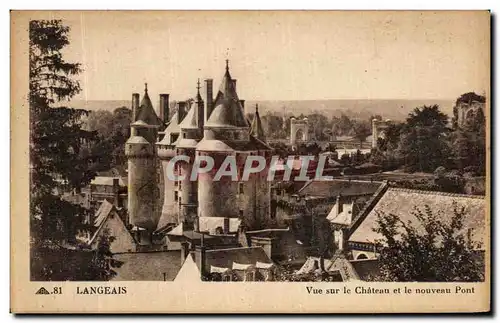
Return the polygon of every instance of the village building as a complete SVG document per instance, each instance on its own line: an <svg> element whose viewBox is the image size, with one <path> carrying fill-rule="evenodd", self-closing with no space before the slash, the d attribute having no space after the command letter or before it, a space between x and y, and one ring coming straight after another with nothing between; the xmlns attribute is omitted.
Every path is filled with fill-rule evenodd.
<svg viewBox="0 0 500 323"><path fill-rule="evenodd" d="M439 192L414 190L410 189L394 188L387 185L377 192L362 211L358 218L354 220L350 226L346 237L348 257L355 260L372 259L377 259L377 243L383 237L374 231L379 214L394 214L404 223L410 223L418 229L420 221L414 215L416 210L424 211L427 206L444 221L450 221L454 213L453 210L463 208L465 214L463 234L475 245L479 254L485 251L484 238L486 234L485 230L486 206L484 196L478 196Z"/></svg>
<svg viewBox="0 0 500 323"><path fill-rule="evenodd" d="M106 200L103 200L94 218L89 222L87 227L78 230L77 237L77 241L88 245L93 250L97 249L100 241L103 238L110 238L110 251L114 253L120 253L135 252L138 245L127 228L124 220L126 217L126 210L119 208Z"/></svg>
<svg viewBox="0 0 500 323"><path fill-rule="evenodd" d="M222 249L206 250L201 246L189 254L184 262L175 279L175 282L188 282L209 280L216 281L235 281L244 282L267 281L273 281L276 276L276 266L261 247L242 247Z"/></svg>

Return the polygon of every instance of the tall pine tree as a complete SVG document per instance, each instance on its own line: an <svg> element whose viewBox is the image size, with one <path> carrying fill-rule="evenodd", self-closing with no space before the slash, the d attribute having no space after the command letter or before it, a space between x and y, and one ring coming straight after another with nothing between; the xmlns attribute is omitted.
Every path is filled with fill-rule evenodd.
<svg viewBox="0 0 500 323"><path fill-rule="evenodd" d="M60 101L68 100L81 91L79 82L73 78L81 71L80 64L64 61L61 50L69 44L69 27L63 25L60 20L35 20L30 22L29 31L29 61L30 65L29 90L30 124L30 186L31 197L30 206L33 242L54 242L67 241L74 237L75 229L85 214L86 210L63 200L56 193L62 190L72 190L79 191L81 187L86 186L95 175L91 168L92 156L85 153L85 149L95 138L96 133L82 130L83 118L88 111L63 107L55 107Z"/></svg>

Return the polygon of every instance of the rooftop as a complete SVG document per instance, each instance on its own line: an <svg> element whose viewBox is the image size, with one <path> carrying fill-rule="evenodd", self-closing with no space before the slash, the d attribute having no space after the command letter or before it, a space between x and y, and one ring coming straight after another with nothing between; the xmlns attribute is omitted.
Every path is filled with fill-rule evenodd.
<svg viewBox="0 0 500 323"><path fill-rule="evenodd" d="M421 226L420 221L415 217L414 212L418 210L424 211L424 206L428 205L435 214L439 214L439 218L445 221L451 221L455 207L460 208L464 208L465 215L464 224L464 230L472 229L472 240L483 245L486 231L485 230L486 205L484 197L480 196L449 193L396 188L389 188L379 193L378 201L365 209L357 220L348 241L361 242L367 242L372 243L383 237L372 230L376 227L376 222L379 214L392 214L396 215L405 223L410 222L420 230L424 230Z"/></svg>

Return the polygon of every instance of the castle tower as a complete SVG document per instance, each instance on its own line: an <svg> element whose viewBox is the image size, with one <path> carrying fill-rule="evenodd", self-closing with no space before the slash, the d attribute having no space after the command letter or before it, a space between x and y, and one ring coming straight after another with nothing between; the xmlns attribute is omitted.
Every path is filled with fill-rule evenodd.
<svg viewBox="0 0 500 323"><path fill-rule="evenodd" d="M128 201L129 223L138 228L146 229L147 232L151 232L156 228L159 216L159 212L157 212L156 204L159 197L155 144L159 127L161 123L154 110L150 99L148 93L146 84L144 96L139 106L138 101L139 94L133 94L133 102L132 106L133 114L133 118L131 126L131 136L125 144L125 153L128 159Z"/></svg>
<svg viewBox="0 0 500 323"><path fill-rule="evenodd" d="M204 137L196 147L197 156L211 156L215 162L214 170L206 174L199 174L198 181L198 214L200 223L211 217L240 218L244 226L248 228L264 227L264 219L269 212L269 195L260 191L256 178L263 174L256 174L245 181L241 180L243 166L248 156L253 155L260 155L265 156L269 155L270 148L263 142L250 135L250 127L245 117L242 105L236 92L236 84L230 75L228 61L226 61L226 70L218 92L214 101L212 110L204 126ZM215 174L227 157L235 159L238 166L238 177L235 181L229 176L224 176L219 180L214 180ZM262 193L267 197L267 204L264 199L258 198Z"/></svg>
<svg viewBox="0 0 500 323"><path fill-rule="evenodd" d="M179 204L180 206L179 221L183 223L185 228L193 228L197 217L198 199L198 188L197 181L190 181L191 174L196 155L196 147L198 143L203 137L204 115L204 103L200 93L200 83L198 79L197 94L195 100L186 116L180 125L180 139L176 147L178 155L188 156L190 160L188 162L184 161L179 162L180 173L183 178L180 184L180 191Z"/></svg>
<svg viewBox="0 0 500 323"><path fill-rule="evenodd" d="M161 163L162 180L163 188L163 201L161 209L161 216L156 230L161 230L170 225L179 224L179 213L180 183L171 178L168 177L167 168L171 159L176 155L176 147L181 139L180 134L181 130L180 125L185 116L185 102L180 102L182 103L177 105L177 110L172 116L164 132L164 137L156 144L158 157ZM180 168L177 162L176 167L173 171L174 175L180 175Z"/></svg>
<svg viewBox="0 0 500 323"><path fill-rule="evenodd" d="M253 137L265 142L266 140L259 113L258 109L258 105L257 103L255 109L255 113L250 129L250 133Z"/></svg>

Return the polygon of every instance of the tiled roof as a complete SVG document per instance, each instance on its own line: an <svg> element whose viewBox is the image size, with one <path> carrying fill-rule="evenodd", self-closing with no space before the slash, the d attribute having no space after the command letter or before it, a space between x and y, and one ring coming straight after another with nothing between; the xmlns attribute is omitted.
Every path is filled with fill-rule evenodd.
<svg viewBox="0 0 500 323"><path fill-rule="evenodd" d="M373 242L383 237L373 231L376 226L376 221L379 214L392 214L396 215L405 223L411 222L415 227L419 228L420 221L412 214L417 209L424 211L424 205L429 206L436 216L439 212L440 219L450 221L454 213L453 211L455 206L459 208L464 207L465 213L464 225L465 229L472 229L472 240L479 243L484 243L485 229L485 210L486 206L484 197L480 196L467 195L450 193L396 188L388 188L385 192L381 192L378 202L371 205L365 210L362 213L351 233L348 241L361 242Z"/></svg>
<svg viewBox="0 0 500 323"><path fill-rule="evenodd" d="M113 255L115 259L123 262L123 265L119 268L114 268L118 275L111 280L115 281L163 281L164 279L167 281L173 281L180 269L181 266L180 251L166 251L164 252L142 252L118 254Z"/></svg>
<svg viewBox="0 0 500 323"><path fill-rule="evenodd" d="M92 236L92 237L89 242L89 245L91 245L99 235L106 222L107 219L111 212L119 210L111 203L106 200L103 200L94 218L94 222L93 224L96 229ZM118 218L120 223L124 226L124 224L118 216Z"/></svg>
<svg viewBox="0 0 500 323"><path fill-rule="evenodd" d="M375 193L382 184L382 182L371 181L367 181L332 179L334 180L312 180L308 182L299 190L298 194L303 195L330 197L341 195L345 196L358 195L367 195Z"/></svg>
<svg viewBox="0 0 500 323"><path fill-rule="evenodd" d="M94 226L96 227L100 227L109 214L113 209L113 204L104 199L95 215Z"/></svg>

